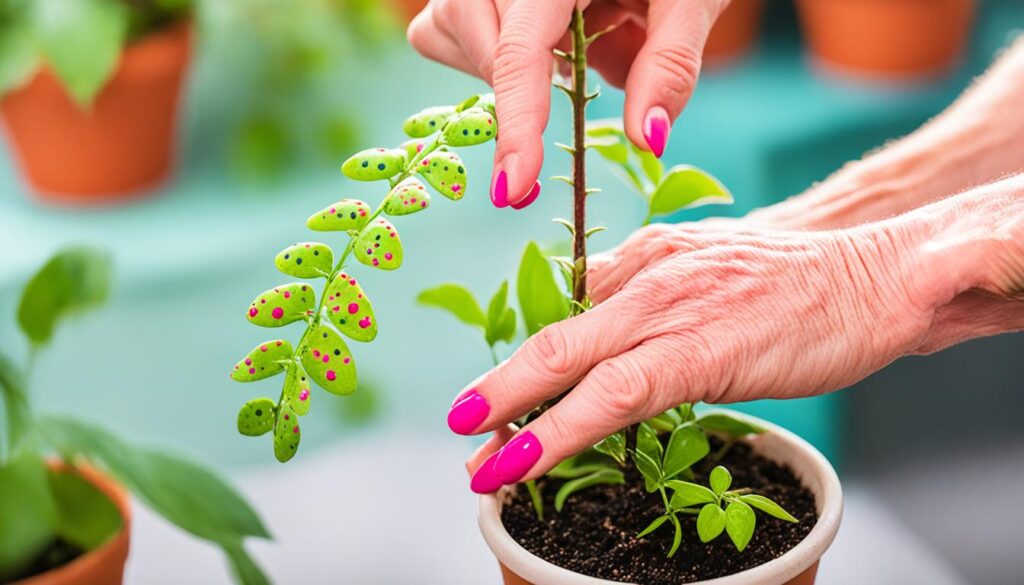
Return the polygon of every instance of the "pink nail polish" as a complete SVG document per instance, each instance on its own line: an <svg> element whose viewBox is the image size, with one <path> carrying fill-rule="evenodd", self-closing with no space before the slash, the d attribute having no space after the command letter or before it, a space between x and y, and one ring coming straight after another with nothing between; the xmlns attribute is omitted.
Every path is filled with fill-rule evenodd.
<svg viewBox="0 0 1024 585"><path fill-rule="evenodd" d="M493 179L491 187L491 199L495 207L502 208L509 206L508 198L507 173L502 169Z"/></svg>
<svg viewBox="0 0 1024 585"><path fill-rule="evenodd" d="M473 388L460 396L452 406L448 414L447 423L450 429L457 434L469 435L487 418L490 408L485 398Z"/></svg>
<svg viewBox="0 0 1024 585"><path fill-rule="evenodd" d="M488 494L496 491L504 485L502 481L495 475L494 465L500 452L500 449L484 461L484 462L472 477L470 487L473 492L479 494Z"/></svg>
<svg viewBox="0 0 1024 585"><path fill-rule="evenodd" d="M494 472L499 480L505 484L512 484L518 482L534 465L542 455L543 449L540 443L532 432L526 431L516 436L497 452L498 456L494 464Z"/></svg>
<svg viewBox="0 0 1024 585"><path fill-rule="evenodd" d="M655 106L650 109L645 118L643 126L643 133L648 145L655 156L660 158L664 152L669 136L671 128L669 117L665 109L659 106Z"/></svg>
<svg viewBox="0 0 1024 585"><path fill-rule="evenodd" d="M538 197L541 190L541 185L539 181L536 181L534 185L525 197L520 201L516 203L512 203L511 207L516 210L520 210L532 204Z"/></svg>

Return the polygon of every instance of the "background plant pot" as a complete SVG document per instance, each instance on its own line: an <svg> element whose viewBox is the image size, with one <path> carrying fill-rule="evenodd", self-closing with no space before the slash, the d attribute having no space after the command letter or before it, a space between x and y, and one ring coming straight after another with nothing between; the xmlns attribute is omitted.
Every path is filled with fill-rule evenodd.
<svg viewBox="0 0 1024 585"><path fill-rule="evenodd" d="M855 75L885 78L926 78L940 75L952 67L964 50L975 12L975 0L798 0L798 8L806 39L814 56L826 67Z"/></svg>
<svg viewBox="0 0 1024 585"><path fill-rule="evenodd" d="M745 55L753 46L757 40L764 7L764 0L732 0L721 14L712 29L705 45L703 57L705 66L712 67L721 67L732 63Z"/></svg>
<svg viewBox="0 0 1024 585"><path fill-rule="evenodd" d="M129 550L131 518L130 498L124 488L107 476L86 465L80 464L73 468L62 461L50 461L49 466L54 473L77 473L110 499L116 506L123 520L123 526L121 531L101 546L82 555L71 562L56 569L12 583L11 585L118 585L122 583L124 570Z"/></svg>
<svg viewBox="0 0 1024 585"><path fill-rule="evenodd" d="M127 47L114 74L91 105L83 108L75 102L52 71L44 67L24 86L5 95L0 101L0 111L24 175L33 188L50 200L76 204L113 202L155 186L167 177L174 157L178 107L182 81L190 58L191 24L181 23L151 35Z"/></svg>
<svg viewBox="0 0 1024 585"><path fill-rule="evenodd" d="M834 469L824 456L808 443L794 434L765 421L736 413L768 429L765 433L752 437L749 442L758 453L775 461L789 465L801 481L815 496L819 518L809 535L795 547L772 561L733 575L700 582L705 585L810 585L814 583L819 560L831 544L839 528L843 505L841 485ZM485 540L499 562L506 585L616 585L612 582L582 575L557 566L535 556L520 545L508 534L501 521L501 508L510 494L510 488L506 487L496 494L481 496L479 500L479 523Z"/></svg>

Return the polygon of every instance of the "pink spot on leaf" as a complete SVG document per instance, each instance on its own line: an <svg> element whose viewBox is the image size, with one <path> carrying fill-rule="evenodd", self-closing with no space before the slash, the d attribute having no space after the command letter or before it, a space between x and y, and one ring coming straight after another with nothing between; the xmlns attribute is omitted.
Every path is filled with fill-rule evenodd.
<svg viewBox="0 0 1024 585"><path fill-rule="evenodd" d="M336 373L332 370L327 370L325 374L325 377L330 381L334 381L336 378Z"/></svg>

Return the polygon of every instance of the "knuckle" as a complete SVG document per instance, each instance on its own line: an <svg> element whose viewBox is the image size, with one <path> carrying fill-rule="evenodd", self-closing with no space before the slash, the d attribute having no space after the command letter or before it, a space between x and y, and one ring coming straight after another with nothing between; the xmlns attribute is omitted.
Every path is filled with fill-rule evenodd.
<svg viewBox="0 0 1024 585"><path fill-rule="evenodd" d="M659 71L666 82L660 85L659 90L663 97L671 101L677 101L688 96L695 85L698 77L701 65L701 57L698 52L687 46L663 46L655 51L652 56L652 65Z"/></svg>
<svg viewBox="0 0 1024 585"><path fill-rule="evenodd" d="M544 328L530 339L526 346L528 359L531 361L531 365L541 371L556 375L563 376L573 372L573 360L571 356L569 340L561 328L552 325Z"/></svg>
<svg viewBox="0 0 1024 585"><path fill-rule="evenodd" d="M619 359L600 363L591 372L597 391L595 396L604 412L617 420L632 419L634 414L643 410L649 398L650 378L643 366L634 360Z"/></svg>

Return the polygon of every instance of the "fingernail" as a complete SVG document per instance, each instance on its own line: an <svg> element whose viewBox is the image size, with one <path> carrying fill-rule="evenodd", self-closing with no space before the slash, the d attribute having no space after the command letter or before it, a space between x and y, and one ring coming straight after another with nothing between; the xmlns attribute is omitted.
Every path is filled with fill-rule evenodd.
<svg viewBox="0 0 1024 585"><path fill-rule="evenodd" d="M447 423L450 429L457 434L466 435L471 434L488 416L490 409L489 405L485 398L473 388L460 396L452 406L448 414Z"/></svg>
<svg viewBox="0 0 1024 585"><path fill-rule="evenodd" d="M532 432L527 431L516 436L497 452L497 458L494 464L494 472L499 480L505 484L513 484L519 481L534 465L542 455L543 449L540 443Z"/></svg>
<svg viewBox="0 0 1024 585"><path fill-rule="evenodd" d="M488 494L496 491L504 485L495 472L495 463L500 453L500 450L486 459L473 476L471 480L471 489L474 493L481 494Z"/></svg>
<svg viewBox="0 0 1024 585"><path fill-rule="evenodd" d="M493 177L490 194L492 202L495 207L502 208L509 206L508 198L507 173L503 170Z"/></svg>
<svg viewBox="0 0 1024 585"><path fill-rule="evenodd" d="M520 201L516 203L512 203L511 207L516 210L520 210L532 204L538 197L541 190L541 185L539 181L536 181L534 185L525 197Z"/></svg>
<svg viewBox="0 0 1024 585"><path fill-rule="evenodd" d="M650 109L645 118L643 126L643 133L648 145L655 156L661 157L665 149L671 128L669 118L665 109L659 106L655 106Z"/></svg>

